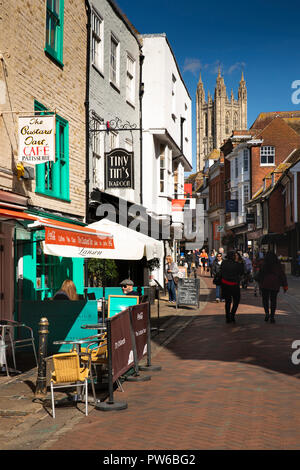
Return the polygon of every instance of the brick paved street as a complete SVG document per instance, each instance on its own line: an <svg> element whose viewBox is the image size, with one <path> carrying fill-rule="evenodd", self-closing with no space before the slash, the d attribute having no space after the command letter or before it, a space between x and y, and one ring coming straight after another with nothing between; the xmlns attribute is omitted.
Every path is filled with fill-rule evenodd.
<svg viewBox="0 0 300 470"><path fill-rule="evenodd" d="M300 319L297 297L291 295L290 291L298 290L299 280L295 278L288 295L280 294L276 325L265 323L260 297L255 299L252 288L243 292L236 324L226 324L224 320L224 303L208 302L200 314L192 310L193 319L181 333L157 353L153 362L162 366L162 371L153 373L151 381L136 383L124 382L124 393L115 392L114 399L128 402L128 410L105 412L93 410L87 418L81 418L71 432L62 432L39 447L43 449L174 449L300 449L300 390L299 386L300 368L291 363L291 344L296 339L300 339ZM211 278L203 278L209 288L213 288Z"/></svg>

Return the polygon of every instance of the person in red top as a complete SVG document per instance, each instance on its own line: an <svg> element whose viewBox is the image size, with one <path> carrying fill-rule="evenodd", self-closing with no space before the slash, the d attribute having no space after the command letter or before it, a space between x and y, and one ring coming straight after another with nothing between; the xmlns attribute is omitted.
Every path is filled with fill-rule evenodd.
<svg viewBox="0 0 300 470"><path fill-rule="evenodd" d="M262 301L265 312L265 321L269 321L269 317L271 323L275 323L275 315L277 304L277 296L281 286L282 286L285 293L288 289L287 279L279 260L274 252L268 252L264 258L264 262L260 270L257 278L258 280L262 295Z"/></svg>

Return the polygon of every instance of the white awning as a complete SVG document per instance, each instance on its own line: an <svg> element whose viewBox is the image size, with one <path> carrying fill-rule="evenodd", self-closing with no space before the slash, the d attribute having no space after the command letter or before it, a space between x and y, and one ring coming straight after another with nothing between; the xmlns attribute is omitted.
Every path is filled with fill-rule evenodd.
<svg viewBox="0 0 300 470"><path fill-rule="evenodd" d="M113 236L114 246L114 250L106 250L102 257L103 258L126 260L136 260L141 259L144 255L149 260L155 258L162 258L164 255L164 247L163 242L116 223L106 219L102 219L87 226L87 228L95 229L95 230L108 232Z"/></svg>

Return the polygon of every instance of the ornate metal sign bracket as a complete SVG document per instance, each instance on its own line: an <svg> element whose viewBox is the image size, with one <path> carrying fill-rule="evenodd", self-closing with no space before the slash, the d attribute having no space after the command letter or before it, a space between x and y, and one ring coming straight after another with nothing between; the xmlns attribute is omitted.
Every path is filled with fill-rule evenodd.
<svg viewBox="0 0 300 470"><path fill-rule="evenodd" d="M123 122L120 118L117 117L109 121L106 121L106 123L102 122L101 124L106 127L105 128L99 129L95 128L91 128L90 131L93 132L106 132L113 131L117 132L122 131L139 131L143 129L137 127L137 124L132 124L128 121Z"/></svg>

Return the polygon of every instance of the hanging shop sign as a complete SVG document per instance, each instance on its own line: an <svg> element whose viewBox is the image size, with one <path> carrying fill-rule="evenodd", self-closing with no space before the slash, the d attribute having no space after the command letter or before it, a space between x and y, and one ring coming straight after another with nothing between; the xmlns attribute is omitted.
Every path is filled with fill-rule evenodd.
<svg viewBox="0 0 300 470"><path fill-rule="evenodd" d="M226 212L238 212L238 201L237 199L234 199L230 200L226 200Z"/></svg>
<svg viewBox="0 0 300 470"><path fill-rule="evenodd" d="M18 134L19 150L18 161L33 164L39 164L51 161L55 161L55 115L48 115L46 116L19 117L18 128Z"/></svg>
<svg viewBox="0 0 300 470"><path fill-rule="evenodd" d="M134 189L133 159L133 153L121 148L117 148L105 153L105 189L127 189L129 188Z"/></svg>

